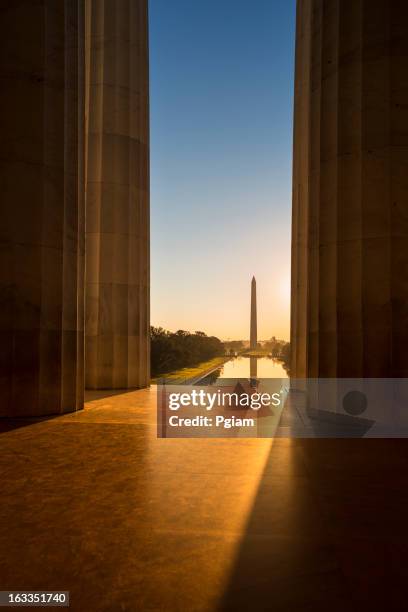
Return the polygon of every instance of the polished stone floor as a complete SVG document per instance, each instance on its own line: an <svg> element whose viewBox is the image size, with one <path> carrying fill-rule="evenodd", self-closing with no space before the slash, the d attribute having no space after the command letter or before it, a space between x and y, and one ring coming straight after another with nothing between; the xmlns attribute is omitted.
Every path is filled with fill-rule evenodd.
<svg viewBox="0 0 408 612"><path fill-rule="evenodd" d="M155 425L156 389L110 395L93 393L82 412L42 421L5 421L0 424L0 590L70 590L73 611L170 610L277 610L281 611L358 610L368 604L371 610L399 610L405 597L408 574L408 443L404 440L253 440L157 439Z"/></svg>

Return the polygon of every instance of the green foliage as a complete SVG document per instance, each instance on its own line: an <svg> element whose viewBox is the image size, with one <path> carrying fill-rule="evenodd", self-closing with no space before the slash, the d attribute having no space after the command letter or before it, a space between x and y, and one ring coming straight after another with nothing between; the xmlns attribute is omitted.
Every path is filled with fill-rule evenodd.
<svg viewBox="0 0 408 612"><path fill-rule="evenodd" d="M193 333L182 330L172 333L160 327L154 327L152 326L150 330L151 334L151 369L153 377L168 372L189 366L192 366L216 356L224 354L224 345L219 339L213 336L209 337L204 333L200 331Z"/></svg>
<svg viewBox="0 0 408 612"><path fill-rule="evenodd" d="M290 361L290 343L283 340L280 340L273 336L269 341L264 344L264 348L271 352L273 358L283 361L286 366L288 366Z"/></svg>
<svg viewBox="0 0 408 612"><path fill-rule="evenodd" d="M235 355L233 354L238 353L239 353L243 351L244 347L244 344L242 340L230 340L232 341L228 341L224 342L224 346L227 354Z"/></svg>

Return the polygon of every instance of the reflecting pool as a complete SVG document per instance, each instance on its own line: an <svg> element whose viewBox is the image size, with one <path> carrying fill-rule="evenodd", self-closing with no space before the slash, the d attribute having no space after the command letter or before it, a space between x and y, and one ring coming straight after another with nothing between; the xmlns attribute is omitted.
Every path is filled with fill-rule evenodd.
<svg viewBox="0 0 408 612"><path fill-rule="evenodd" d="M221 366L221 368L213 373L211 377L211 384L217 380L226 378L230 379L241 378L287 378L287 374L281 362L272 358L264 357L257 358L255 357L243 357L241 356L230 360Z"/></svg>

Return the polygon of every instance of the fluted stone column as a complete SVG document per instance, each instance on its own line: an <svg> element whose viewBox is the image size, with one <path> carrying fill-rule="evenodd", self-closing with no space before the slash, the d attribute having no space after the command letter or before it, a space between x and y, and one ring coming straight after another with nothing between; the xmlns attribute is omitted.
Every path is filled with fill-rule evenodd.
<svg viewBox="0 0 408 612"><path fill-rule="evenodd" d="M408 3L398 0L298 0L297 11L293 182L292 294L291 331L292 357L291 374L295 377L408 377Z"/></svg>
<svg viewBox="0 0 408 612"><path fill-rule="evenodd" d="M86 387L91 388L129 388L146 386L149 382L150 369L149 344L149 152L147 0L87 0L87 111L86 272Z"/></svg>
<svg viewBox="0 0 408 612"><path fill-rule="evenodd" d="M83 300L84 238L83 124L83 74L84 8L81 0L25 0L18 2L2 2L0 8L1 25L0 48L0 215L0 416L43 415L77 410L83 406Z"/></svg>

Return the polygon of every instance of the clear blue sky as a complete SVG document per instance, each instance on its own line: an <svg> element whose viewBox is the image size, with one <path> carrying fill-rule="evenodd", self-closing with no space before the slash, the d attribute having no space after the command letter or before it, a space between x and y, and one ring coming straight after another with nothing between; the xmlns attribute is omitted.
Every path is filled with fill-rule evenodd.
<svg viewBox="0 0 408 612"><path fill-rule="evenodd" d="M258 339L274 336L289 338L289 298L292 138L295 0L150 0L151 205L151 323L170 329L200 330L223 338L247 339L249 334L250 277L256 276L258 288Z"/></svg>

